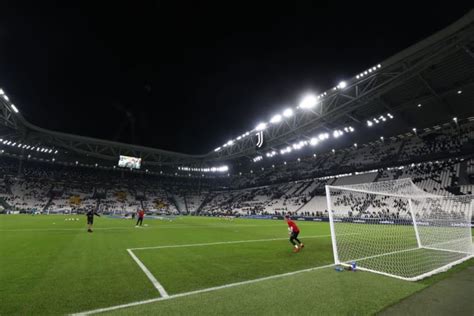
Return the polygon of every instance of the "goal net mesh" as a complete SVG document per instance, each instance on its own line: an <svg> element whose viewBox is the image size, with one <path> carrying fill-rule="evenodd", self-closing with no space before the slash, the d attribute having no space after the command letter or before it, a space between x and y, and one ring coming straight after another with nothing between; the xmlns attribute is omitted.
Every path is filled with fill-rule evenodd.
<svg viewBox="0 0 474 316"><path fill-rule="evenodd" d="M417 280L447 270L452 266L473 257L472 233L470 228L473 205L473 197L469 195L457 196L439 196L426 192L418 187L409 179L396 180L343 186L326 186L327 197L335 264L349 264L355 261L358 268L406 280Z"/></svg>

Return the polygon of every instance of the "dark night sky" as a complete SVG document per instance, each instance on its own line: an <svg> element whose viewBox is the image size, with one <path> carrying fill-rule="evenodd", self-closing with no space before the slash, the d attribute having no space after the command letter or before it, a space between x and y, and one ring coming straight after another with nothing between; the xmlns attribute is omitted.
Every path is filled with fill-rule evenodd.
<svg viewBox="0 0 474 316"><path fill-rule="evenodd" d="M129 1L127 5L97 1L90 5L74 3L75 7L39 1L33 6L21 5L16 2L0 4L0 84L29 121L42 127L60 131L195 154L205 153L247 130L254 128L257 121L264 120L287 105L294 105L302 93L309 90L321 92L400 51L450 24L469 11L470 5L422 8L391 8L385 5L375 8L354 9L341 6L319 7L299 1L279 7L275 5L238 7L238 3L223 1L221 6L181 3L173 7L155 2ZM135 133L131 130L130 117L135 121Z"/></svg>

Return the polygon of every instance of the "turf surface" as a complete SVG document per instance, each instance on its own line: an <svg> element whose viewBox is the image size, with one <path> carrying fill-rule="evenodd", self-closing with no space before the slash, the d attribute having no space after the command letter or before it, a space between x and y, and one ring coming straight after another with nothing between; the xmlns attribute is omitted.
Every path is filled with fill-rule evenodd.
<svg viewBox="0 0 474 316"><path fill-rule="evenodd" d="M283 221L243 220L230 221L214 218L184 217L171 222L155 220L145 220L149 227L135 228L131 220L96 218L94 233L86 233L85 218L81 216L79 221L66 221L70 216L18 216L0 216L0 315L17 314L51 315L73 313L159 297L158 292L125 250L131 248L252 240L252 242L135 250L134 252L171 295L324 265L333 262L328 223L300 222L301 238L307 247L301 252L294 255L286 238L287 228ZM373 314L466 266L474 264L470 261L446 273L418 282L407 282L369 273L335 272L332 267L230 288L157 302L111 312L117 314L282 314ZM258 241L253 240L276 238L280 240Z"/></svg>

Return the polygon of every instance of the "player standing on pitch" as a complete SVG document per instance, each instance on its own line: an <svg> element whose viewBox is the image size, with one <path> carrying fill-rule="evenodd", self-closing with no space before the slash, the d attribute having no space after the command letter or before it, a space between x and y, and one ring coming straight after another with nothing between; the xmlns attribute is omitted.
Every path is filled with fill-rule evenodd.
<svg viewBox="0 0 474 316"><path fill-rule="evenodd" d="M88 230L89 233L93 232L92 227L93 225L94 215L100 217L96 210L94 210L90 209L86 214L87 218Z"/></svg>
<svg viewBox="0 0 474 316"><path fill-rule="evenodd" d="M288 226L290 237L289 241L293 244L295 248L294 248L293 252L299 252L303 247L304 249L304 244L297 238L300 231L296 224L290 219L289 215L285 215L284 218L288 225Z"/></svg>
<svg viewBox="0 0 474 316"><path fill-rule="evenodd" d="M139 210L137 211L138 219L136 225L136 227L140 227L138 225L142 226L145 213L144 210Z"/></svg>

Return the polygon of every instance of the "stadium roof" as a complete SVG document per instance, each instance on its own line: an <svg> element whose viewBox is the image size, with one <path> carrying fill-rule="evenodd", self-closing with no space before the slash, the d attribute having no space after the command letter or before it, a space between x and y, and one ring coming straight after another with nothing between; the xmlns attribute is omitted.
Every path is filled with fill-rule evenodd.
<svg viewBox="0 0 474 316"><path fill-rule="evenodd" d="M108 161L117 161L119 155L140 156L147 165L195 166L216 166L240 158L251 160L260 155L279 154L287 147L297 144L314 144L321 139L337 137L341 133L354 131L360 142L375 137L369 133L361 133L382 116L386 119L396 117L390 123L390 130L393 134L408 130L430 126L438 122L441 118L473 115L472 106L474 99L474 9L468 14L441 31L387 59L347 79L339 85L308 99L284 113L269 113L269 118L251 131L245 132L205 155L192 155L48 130L29 123L21 114L21 105L13 105L5 92L0 91L0 137L11 142L22 155L33 149L36 153L83 156ZM430 111L417 111L420 107Z"/></svg>

